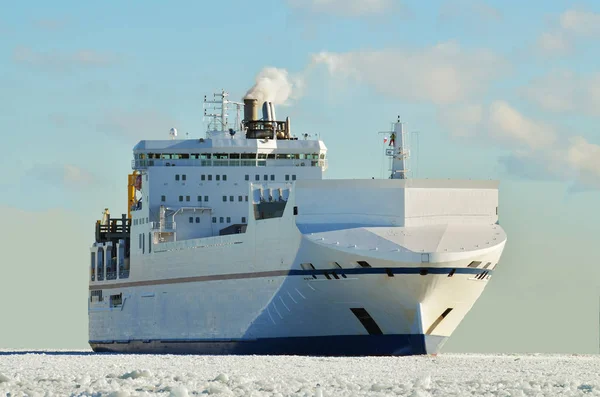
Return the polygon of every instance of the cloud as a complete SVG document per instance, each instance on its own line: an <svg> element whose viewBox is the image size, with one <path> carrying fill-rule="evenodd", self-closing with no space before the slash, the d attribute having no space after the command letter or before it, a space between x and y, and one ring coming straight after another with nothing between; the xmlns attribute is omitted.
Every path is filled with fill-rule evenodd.
<svg viewBox="0 0 600 397"><path fill-rule="evenodd" d="M502 58L490 51L485 49L469 51L463 49L455 42L447 42L419 50L405 49L371 50L340 53L322 52L313 56L312 65L325 65L330 75L334 77L364 82L379 92L394 98L413 101L432 102L436 104L450 104L459 102L485 90L492 80L507 71L507 64Z"/></svg>
<svg viewBox="0 0 600 397"><path fill-rule="evenodd" d="M505 101L494 101L491 105L489 111L489 125L491 134L497 138L520 146L525 146L531 149L537 149L551 146L556 142L557 136L552 127L530 119L523 115Z"/></svg>
<svg viewBox="0 0 600 397"><path fill-rule="evenodd" d="M564 55L572 51L577 41L584 38L597 38L600 34L600 13L584 10L579 10L571 9L562 13L551 30L541 34L537 41L537 50L544 55L553 56L557 56Z"/></svg>
<svg viewBox="0 0 600 397"><path fill-rule="evenodd" d="M173 127L177 128L180 136L185 136L185 132L179 127L178 122L168 115L153 109L130 111L125 111L117 109L113 109L105 112L97 122L96 127L99 131L131 141L137 141L145 139L169 139L168 131Z"/></svg>
<svg viewBox="0 0 600 397"><path fill-rule="evenodd" d="M582 114L596 117L600 116L600 73L596 73L589 75L582 75L569 71L553 71L543 76L533 80L521 90L523 95L530 101L545 110L553 112L562 112L576 114Z"/></svg>
<svg viewBox="0 0 600 397"><path fill-rule="evenodd" d="M71 164L36 164L26 172L27 175L45 183L66 187L72 189L78 189L87 187L97 182L97 178L90 172L78 166Z"/></svg>
<svg viewBox="0 0 600 397"><path fill-rule="evenodd" d="M320 13L338 16L351 17L367 16L376 15L380 15L399 7L399 1L395 0L287 0L288 4L293 8L299 9L315 13Z"/></svg>
<svg viewBox="0 0 600 397"><path fill-rule="evenodd" d="M57 31L63 29L67 25L68 21L66 18L44 18L34 21L35 26L42 30L49 31Z"/></svg>
<svg viewBox="0 0 600 397"><path fill-rule="evenodd" d="M457 20L470 23L485 23L494 22L502 20L503 16L500 10L488 4L482 0L446 0L440 8L438 19L442 22L449 22Z"/></svg>
<svg viewBox="0 0 600 397"><path fill-rule="evenodd" d="M114 54L98 52L93 50L80 50L72 52L61 52L55 51L39 52L27 47L17 47L13 53L13 61L19 63L47 69L62 71L66 71L76 67L83 68L107 67L115 63L118 59Z"/></svg>

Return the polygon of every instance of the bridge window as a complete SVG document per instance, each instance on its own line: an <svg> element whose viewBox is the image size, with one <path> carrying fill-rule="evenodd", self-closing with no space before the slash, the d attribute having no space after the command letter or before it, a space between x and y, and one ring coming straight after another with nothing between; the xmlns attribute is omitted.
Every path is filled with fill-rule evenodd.
<svg viewBox="0 0 600 397"><path fill-rule="evenodd" d="M97 251L97 280L100 281L104 279L104 250L100 247Z"/></svg>

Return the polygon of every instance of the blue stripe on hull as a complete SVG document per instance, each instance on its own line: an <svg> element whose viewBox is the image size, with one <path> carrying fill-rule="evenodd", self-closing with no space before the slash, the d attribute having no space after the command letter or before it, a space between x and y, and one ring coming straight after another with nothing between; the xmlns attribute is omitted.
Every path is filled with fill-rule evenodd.
<svg viewBox="0 0 600 397"><path fill-rule="evenodd" d="M144 354L189 354L212 355L290 355L313 356L397 356L431 354L436 354L447 338L433 335L413 334L399 334L395 335L351 335L303 337L269 338L250 340L230 340L226 341L208 340L132 341L89 341L90 345L95 352L127 353Z"/></svg>

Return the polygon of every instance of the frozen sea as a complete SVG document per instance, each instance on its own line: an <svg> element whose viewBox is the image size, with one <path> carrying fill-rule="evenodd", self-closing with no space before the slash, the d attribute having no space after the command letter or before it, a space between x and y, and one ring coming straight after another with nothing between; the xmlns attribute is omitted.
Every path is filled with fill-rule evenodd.
<svg viewBox="0 0 600 397"><path fill-rule="evenodd" d="M588 355L511 355L443 354L435 356L341 358L241 356L110 355L98 355L85 352L0 350L0 396L195 396L199 395L234 396L492 396L600 396L600 356Z"/></svg>

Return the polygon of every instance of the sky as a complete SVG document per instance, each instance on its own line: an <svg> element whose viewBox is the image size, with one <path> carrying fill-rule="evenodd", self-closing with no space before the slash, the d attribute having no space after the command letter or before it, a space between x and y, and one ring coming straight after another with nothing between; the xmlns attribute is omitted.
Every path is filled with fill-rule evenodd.
<svg viewBox="0 0 600 397"><path fill-rule="evenodd" d="M202 107L203 97L225 88L233 100L240 100L259 77L275 72L286 89L277 100L277 115L291 117L294 132L320 135L328 147L329 168L325 178L368 178L385 176L382 135L399 115L411 137L411 177L500 180L500 223L509 235L504 256L485 292L445 346L447 352L522 352L593 353L599 352L600 274L600 211L600 44L600 3L591 1L395 0L232 0L225 2L94 2L60 1L4 4L0 17L0 124L3 128L0 162L0 208L2 212L0 298L3 303L0 347L51 348L85 348L87 344L87 286L89 246L93 243L95 222L107 206L114 215L126 212L126 187L134 143L142 139L165 139L171 126L182 136L203 137L206 129Z"/></svg>

